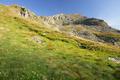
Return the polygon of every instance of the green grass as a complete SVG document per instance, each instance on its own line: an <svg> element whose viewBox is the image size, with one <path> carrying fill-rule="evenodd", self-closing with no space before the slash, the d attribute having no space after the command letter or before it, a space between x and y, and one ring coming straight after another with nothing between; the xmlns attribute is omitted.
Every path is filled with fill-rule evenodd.
<svg viewBox="0 0 120 80"><path fill-rule="evenodd" d="M120 65L108 60L108 56L115 57L120 57L120 52L119 48L114 48L113 46L109 46L95 43L94 42L86 41L65 35L64 33L57 32L50 29L45 28L43 24L37 24L33 22L27 21L23 19L12 17L7 17L1 16L0 23L0 27L4 28L5 29L0 29L0 36L1 34L0 41L0 80L119 80L119 69ZM34 36L39 36L43 41L44 42L40 44L31 39Z"/></svg>

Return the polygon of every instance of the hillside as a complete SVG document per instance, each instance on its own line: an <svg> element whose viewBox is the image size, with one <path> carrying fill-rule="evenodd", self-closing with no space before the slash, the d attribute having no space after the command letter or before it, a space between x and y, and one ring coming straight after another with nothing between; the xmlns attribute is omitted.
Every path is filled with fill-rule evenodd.
<svg viewBox="0 0 120 80"><path fill-rule="evenodd" d="M53 16L38 16L34 14L34 13L23 7L21 7L17 5L6 6L4 5L0 5L0 80L119 80L120 78L120 31L112 28L104 21L99 19L91 18L87 18L87 17L76 14L66 15L68 14L60 14Z"/></svg>

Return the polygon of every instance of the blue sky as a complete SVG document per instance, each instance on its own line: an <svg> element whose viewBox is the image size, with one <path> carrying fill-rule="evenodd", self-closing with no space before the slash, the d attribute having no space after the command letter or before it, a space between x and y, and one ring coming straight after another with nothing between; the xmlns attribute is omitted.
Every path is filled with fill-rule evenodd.
<svg viewBox="0 0 120 80"><path fill-rule="evenodd" d="M52 15L61 13L70 14L78 13L82 15L84 15L90 17L94 17L98 18L103 19L109 23L109 25L113 26L115 28L120 29L120 0L0 0L1 5L2 4L6 4L8 5L13 4L17 4L25 7L31 10L37 14L38 15L44 15L44 16L48 15Z"/></svg>

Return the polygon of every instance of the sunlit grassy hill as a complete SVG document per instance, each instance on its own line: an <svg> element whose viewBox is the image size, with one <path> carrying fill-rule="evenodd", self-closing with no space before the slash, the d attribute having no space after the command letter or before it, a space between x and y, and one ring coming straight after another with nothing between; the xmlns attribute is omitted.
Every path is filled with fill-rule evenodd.
<svg viewBox="0 0 120 80"><path fill-rule="evenodd" d="M107 43L104 43L88 39L75 35L70 35L63 31L63 32L57 30L50 27L49 26L51 25L46 25L41 19L38 21L39 17L38 19L34 13L27 12L30 15L26 15L26 10L20 7L15 5L13 6L7 6L1 5L0 8L0 80L119 80L120 78L120 50L119 46L115 46L111 44ZM111 38L112 37L119 39L120 39L120 34L118 33L110 33L111 35L106 34L98 32L92 30L96 36L107 36ZM21 12L21 8L22 10L24 12ZM65 25L68 26L69 28L69 25Z"/></svg>

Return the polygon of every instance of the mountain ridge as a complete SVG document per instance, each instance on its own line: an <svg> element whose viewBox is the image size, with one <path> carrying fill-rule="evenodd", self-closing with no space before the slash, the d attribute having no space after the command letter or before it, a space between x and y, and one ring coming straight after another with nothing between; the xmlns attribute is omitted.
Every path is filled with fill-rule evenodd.
<svg viewBox="0 0 120 80"><path fill-rule="evenodd" d="M120 39L115 37L116 36L113 36L114 35L116 34L119 35L120 33L119 33L120 31L113 28L108 25L104 20L93 18L89 18L85 16L81 16L80 14L58 14L51 16L37 16L36 14L29 10L24 7L23 7L16 5L8 5L10 6L5 6L5 9L0 13L4 13L2 14L9 12L12 17L13 14L13 17L22 17L36 22L41 23L41 22L47 26L48 27L54 29L58 31L65 32L67 34L73 35L87 39L88 39L99 42L107 43L112 44L118 46L120 46ZM107 33L110 34L109 35L104 35L105 34ZM112 36L108 36L111 34ZM5 5L0 5L3 6Z"/></svg>

